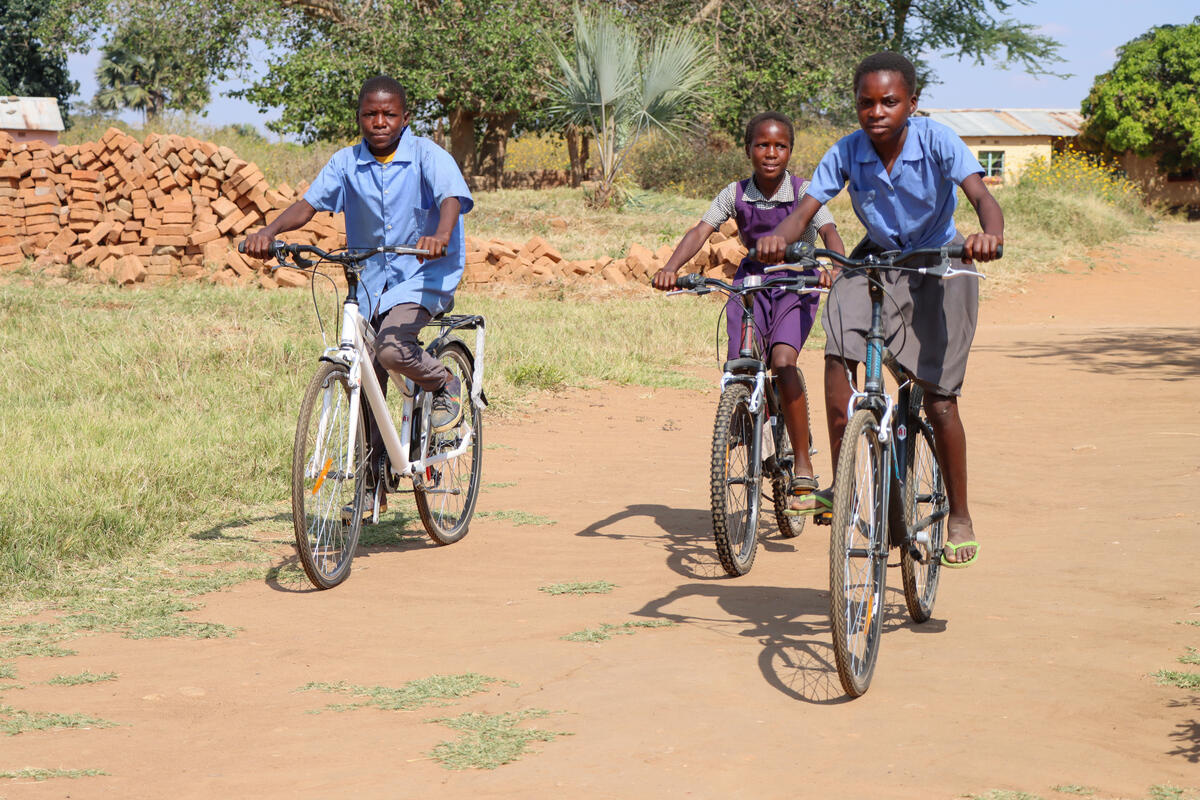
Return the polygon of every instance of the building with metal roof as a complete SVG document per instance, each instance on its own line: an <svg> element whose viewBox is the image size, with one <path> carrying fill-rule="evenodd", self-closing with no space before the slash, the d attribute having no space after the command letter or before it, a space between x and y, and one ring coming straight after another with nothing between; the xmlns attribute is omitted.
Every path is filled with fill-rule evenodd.
<svg viewBox="0 0 1200 800"><path fill-rule="evenodd" d="M0 131L7 132L17 143L38 139L52 146L58 144L58 135L64 128L57 100L51 97L30 97L0 96Z"/></svg>
<svg viewBox="0 0 1200 800"><path fill-rule="evenodd" d="M961 137L977 156L984 168L986 182L997 184L1016 182L1027 163L1036 158L1051 159L1054 148L1064 140L1077 137L1084 120L1079 112L1071 109L1027 108L1023 109L920 109L919 113L947 126Z"/></svg>

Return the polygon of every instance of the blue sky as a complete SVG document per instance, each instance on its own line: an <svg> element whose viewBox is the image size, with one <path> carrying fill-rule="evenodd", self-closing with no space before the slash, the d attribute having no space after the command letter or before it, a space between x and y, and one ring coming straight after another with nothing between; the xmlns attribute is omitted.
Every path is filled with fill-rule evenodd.
<svg viewBox="0 0 1200 800"><path fill-rule="evenodd" d="M1156 25L1190 23L1200 12L1198 0L1139 0L1136 4L1125 0L1041 0L1030 6L1016 6L1015 18L1032 24L1063 43L1062 54L1066 61L1057 67L1057 71L1073 74L1071 78L1032 77L1017 69L1006 70L993 63L978 65L946 58L930 59L943 83L926 88L921 105L940 108L1021 107L1078 109L1096 75L1112 68L1117 47ZM245 102L221 96L222 92L241 87L244 77L216 87L204 121L215 126L248 121L266 132L263 123L274 115L260 115L254 107ZM95 69L100 54L95 50L69 59L70 76L81 83L80 100L90 100L95 91ZM129 113L125 118L134 123L140 121L140 115ZM250 67L261 69L261 58Z"/></svg>

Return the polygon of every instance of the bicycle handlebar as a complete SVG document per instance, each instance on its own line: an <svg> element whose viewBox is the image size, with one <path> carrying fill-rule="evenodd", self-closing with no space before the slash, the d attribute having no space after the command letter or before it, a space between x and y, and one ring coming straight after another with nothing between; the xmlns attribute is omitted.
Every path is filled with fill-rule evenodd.
<svg viewBox="0 0 1200 800"><path fill-rule="evenodd" d="M875 255L869 255L863 259L853 259L833 251L817 248L805 242L794 242L785 249L783 264L766 268L766 272L790 269L796 266L816 266L819 258L826 258L842 266L851 268L876 267L907 269L921 273L949 277L960 274L979 274L972 271L952 269L949 265L949 259L962 259L965 247L961 244L949 245L939 248L923 248L905 252L891 251ZM904 265L917 258L926 258L939 255L941 262L933 266L919 267L908 267ZM756 259L756 248L750 248L748 254L751 259ZM1003 245L997 247L997 259L1003 256Z"/></svg>
<svg viewBox="0 0 1200 800"><path fill-rule="evenodd" d="M290 255L294 263L301 268L312 267L316 262L303 258L301 254L306 253L316 256L318 260L328 261L341 264L343 267L350 268L375 255L383 253L390 253L402 255L428 256L431 251L405 246L383 246L360 251L349 251L341 253L330 253L312 245L289 244L275 239L270 246L270 255L279 260L281 267L285 262L284 255ZM245 240L237 244L238 253L245 254Z"/></svg>
<svg viewBox="0 0 1200 800"><path fill-rule="evenodd" d="M801 289L819 286L819 277L806 275L771 278L749 283L745 281L759 276L747 276L740 287L715 278L708 278L699 273L684 274L676 278L676 289L683 291L693 291L706 287L715 287L733 293L743 293L751 291L759 291L771 288L790 288Z"/></svg>

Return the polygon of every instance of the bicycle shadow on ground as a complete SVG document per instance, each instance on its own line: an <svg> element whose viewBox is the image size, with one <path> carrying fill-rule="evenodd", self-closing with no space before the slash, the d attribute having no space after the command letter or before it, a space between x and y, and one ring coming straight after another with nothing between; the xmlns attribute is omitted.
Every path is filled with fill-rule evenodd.
<svg viewBox="0 0 1200 800"><path fill-rule="evenodd" d="M1178 743L1173 749L1167 751L1167 755L1180 756L1192 763L1200 763L1200 720L1192 719L1187 721L1179 723L1175 726L1176 730L1169 734L1170 738ZM1170 708L1200 708L1200 694L1184 700L1172 700L1166 705Z"/></svg>
<svg viewBox="0 0 1200 800"><path fill-rule="evenodd" d="M377 554L406 552L426 549L440 546L429 539L415 511L396 510L385 513L377 524L363 526L354 556L354 563L362 562ZM305 576L293 542L292 546L293 552L269 569L264 581L273 591L302 594L320 591ZM288 514L283 517L290 522L292 516ZM351 574L354 568L352 563Z"/></svg>
<svg viewBox="0 0 1200 800"><path fill-rule="evenodd" d="M648 547L663 547L667 552L667 566L682 577L699 580L714 580L728 577L719 560L713 538L711 512L707 509L678 509L659 504L633 504L573 534L582 537L601 537L613 540L641 541ZM795 552L794 546L780 538L772 515L764 514L759 530L759 544L765 551ZM620 528L621 524L638 519L651 519L662 533L657 534L632 533Z"/></svg>
<svg viewBox="0 0 1200 800"><path fill-rule="evenodd" d="M852 700L842 689L837 673L829 619L829 592L823 589L775 587L728 583L716 584L707 583L685 585L633 612L634 616L668 620L681 624L699 625L723 634L755 639L763 647L757 658L759 670L769 685L791 698L812 704L835 705ZM885 598L882 648L886 648L888 634L905 627L945 629L934 619L922 626L915 626L908 620L902 589L888 589ZM678 602L693 605L696 598L712 599L726 616L707 616L671 611L670 607Z"/></svg>
<svg viewBox="0 0 1200 800"><path fill-rule="evenodd" d="M1101 373L1129 370L1158 380L1179 381L1194 378L1200 371L1200 332L1194 328L1176 327L1157 327L1137 329L1104 329L1094 335L1064 341L1060 336L1050 340L1027 341L1003 346L977 346L973 349L1001 354L1011 358L1025 360L1062 360L1072 369Z"/></svg>

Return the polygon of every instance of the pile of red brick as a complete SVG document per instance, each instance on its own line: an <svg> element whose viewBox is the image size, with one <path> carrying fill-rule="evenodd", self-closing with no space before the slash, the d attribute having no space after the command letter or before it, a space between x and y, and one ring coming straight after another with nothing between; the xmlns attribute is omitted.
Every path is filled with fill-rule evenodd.
<svg viewBox="0 0 1200 800"><path fill-rule="evenodd" d="M306 187L270 186L257 166L238 158L231 149L189 137L151 134L141 141L111 127L98 142L50 147L38 141L18 144L0 131L0 272L11 271L33 258L34 268L53 275L125 285L159 284L182 279L273 288L308 285L308 275L287 268L269 273L263 264L238 255L234 244L249 230L259 226L300 197ZM655 252L635 244L624 258L568 261L545 240L535 236L523 244L469 237L465 283L519 282L533 283L583 279L644 286L670 255L669 245ZM687 269L729 276L744 253L729 222L704 247ZM342 219L322 212L301 230L289 233L285 239L331 250L345 245Z"/></svg>

